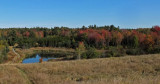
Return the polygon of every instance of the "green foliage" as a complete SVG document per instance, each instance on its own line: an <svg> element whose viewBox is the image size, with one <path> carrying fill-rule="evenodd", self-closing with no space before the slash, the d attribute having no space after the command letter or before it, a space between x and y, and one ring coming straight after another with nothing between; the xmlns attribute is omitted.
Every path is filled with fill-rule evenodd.
<svg viewBox="0 0 160 84"><path fill-rule="evenodd" d="M18 42L18 47L25 49L29 48L33 46L36 46L36 41L35 40L37 39L27 38L19 38L17 44Z"/></svg>
<svg viewBox="0 0 160 84"><path fill-rule="evenodd" d="M95 48L90 47L87 51L83 53L81 57L84 59L86 59L99 58L100 57L100 53L97 52Z"/></svg>
<svg viewBox="0 0 160 84"><path fill-rule="evenodd" d="M159 46L155 46L152 51L148 52L150 53L154 53L152 54L159 53L160 53L160 47Z"/></svg>
<svg viewBox="0 0 160 84"><path fill-rule="evenodd" d="M30 31L30 33L29 37L34 38L36 37L34 32L32 31Z"/></svg>
<svg viewBox="0 0 160 84"><path fill-rule="evenodd" d="M126 54L125 49L124 50L122 46L118 46L120 47L110 47L108 51L106 51L106 53L105 57L117 57L124 56Z"/></svg>
<svg viewBox="0 0 160 84"><path fill-rule="evenodd" d="M3 40L0 40L0 63L1 63L8 59L7 54L9 51L9 50L8 46L7 41Z"/></svg>
<svg viewBox="0 0 160 84"><path fill-rule="evenodd" d="M138 38L139 37L135 36L133 38L133 47L136 48L137 48L139 44L138 42Z"/></svg>
<svg viewBox="0 0 160 84"><path fill-rule="evenodd" d="M131 55L138 55L145 54L144 50L140 49L136 49L138 48L134 49L128 49L126 52L126 54Z"/></svg>
<svg viewBox="0 0 160 84"><path fill-rule="evenodd" d="M7 38L9 45L13 46L17 41L16 32L15 30L11 30L10 32L9 30L8 38Z"/></svg>

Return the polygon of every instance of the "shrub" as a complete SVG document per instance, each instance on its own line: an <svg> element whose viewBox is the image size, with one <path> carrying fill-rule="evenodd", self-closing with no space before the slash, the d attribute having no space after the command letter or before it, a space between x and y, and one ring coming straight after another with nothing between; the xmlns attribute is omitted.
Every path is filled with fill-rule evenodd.
<svg viewBox="0 0 160 84"><path fill-rule="evenodd" d="M97 49L93 48L90 47L87 51L83 53L81 57L84 59L89 59L96 58L100 57L100 53L96 52L96 50Z"/></svg>
<svg viewBox="0 0 160 84"><path fill-rule="evenodd" d="M124 47L119 46L117 47L110 47L108 51L106 51L106 56L104 57L117 57L124 56L126 54L125 49L122 48Z"/></svg>
<svg viewBox="0 0 160 84"><path fill-rule="evenodd" d="M126 54L131 55L138 55L145 54L144 50L142 49L130 49L126 51Z"/></svg>
<svg viewBox="0 0 160 84"><path fill-rule="evenodd" d="M156 53L160 53L160 47L159 46L155 46L152 51L153 52L148 52L150 53L154 53L152 54Z"/></svg>
<svg viewBox="0 0 160 84"><path fill-rule="evenodd" d="M81 56L82 58L83 59L87 59L87 55L85 51L84 54L83 52Z"/></svg>

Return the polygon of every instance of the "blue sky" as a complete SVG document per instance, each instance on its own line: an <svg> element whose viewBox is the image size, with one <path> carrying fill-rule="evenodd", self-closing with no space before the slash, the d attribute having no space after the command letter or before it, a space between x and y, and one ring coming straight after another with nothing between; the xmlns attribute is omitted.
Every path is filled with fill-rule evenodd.
<svg viewBox="0 0 160 84"><path fill-rule="evenodd" d="M73 27L80 27L84 25L86 26L90 25L95 24L99 26L108 25L114 24L116 26L120 26L120 28L132 28L147 27L151 27L155 25L160 25L160 0L0 0L0 26L1 28L8 27L37 27L35 26L46 27L62 26Z"/></svg>

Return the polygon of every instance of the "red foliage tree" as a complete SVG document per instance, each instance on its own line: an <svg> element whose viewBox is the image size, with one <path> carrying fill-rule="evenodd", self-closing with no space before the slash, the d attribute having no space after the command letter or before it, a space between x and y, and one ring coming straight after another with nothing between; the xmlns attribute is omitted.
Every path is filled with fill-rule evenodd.
<svg viewBox="0 0 160 84"><path fill-rule="evenodd" d="M16 32L16 36L19 37L23 36L21 35L20 32Z"/></svg>
<svg viewBox="0 0 160 84"><path fill-rule="evenodd" d="M154 33L155 31L159 36L160 34L160 27L159 26L155 26L151 29Z"/></svg>
<svg viewBox="0 0 160 84"><path fill-rule="evenodd" d="M106 43L108 47L109 45L110 40L111 42L111 33L107 30L102 30L101 32L104 39L105 39L105 43Z"/></svg>
<svg viewBox="0 0 160 84"><path fill-rule="evenodd" d="M151 34L150 34L154 41L156 45L159 45L160 43L160 36L155 32L151 32Z"/></svg>
<svg viewBox="0 0 160 84"><path fill-rule="evenodd" d="M41 39L42 37L43 39L44 35L43 31L39 31L38 34Z"/></svg>
<svg viewBox="0 0 160 84"><path fill-rule="evenodd" d="M62 30L61 35L64 36L70 36L70 31L68 30Z"/></svg>
<svg viewBox="0 0 160 84"><path fill-rule="evenodd" d="M151 35L147 35L143 43L144 43L144 47L147 49L151 49L153 46L155 42L154 43L153 39Z"/></svg>
<svg viewBox="0 0 160 84"><path fill-rule="evenodd" d="M114 45L120 45L122 41L123 37L123 36L120 32L116 31L112 31L112 38Z"/></svg>
<svg viewBox="0 0 160 84"><path fill-rule="evenodd" d="M23 36L29 37L30 33L30 32L27 31L23 33Z"/></svg>
<svg viewBox="0 0 160 84"><path fill-rule="evenodd" d="M140 45L141 43L142 45L146 37L146 35L142 33L138 33L137 37L138 37Z"/></svg>

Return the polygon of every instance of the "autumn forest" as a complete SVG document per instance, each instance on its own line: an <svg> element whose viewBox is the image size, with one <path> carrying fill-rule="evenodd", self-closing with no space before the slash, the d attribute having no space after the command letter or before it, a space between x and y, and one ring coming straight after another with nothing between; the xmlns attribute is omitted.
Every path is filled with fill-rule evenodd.
<svg viewBox="0 0 160 84"><path fill-rule="evenodd" d="M42 27L28 28L8 28L0 29L0 36L1 42L0 40L1 54L1 62L7 59L6 54L9 51L8 46L13 46L16 48L27 49L33 47L61 47L70 48L82 51L84 49L89 50L93 52L93 53L91 57L87 57L84 53L79 53L79 55L84 55L80 57L82 58L86 58L107 57L118 57L126 55L136 55L149 54L160 53L160 28L159 26L155 26L151 28L147 28L129 29L122 29L113 25L107 26L101 26L91 25L87 27L83 26L82 28L74 28L62 27L46 28ZM106 50L105 52L100 54L97 56L95 55L97 54L92 51L96 50Z"/></svg>

